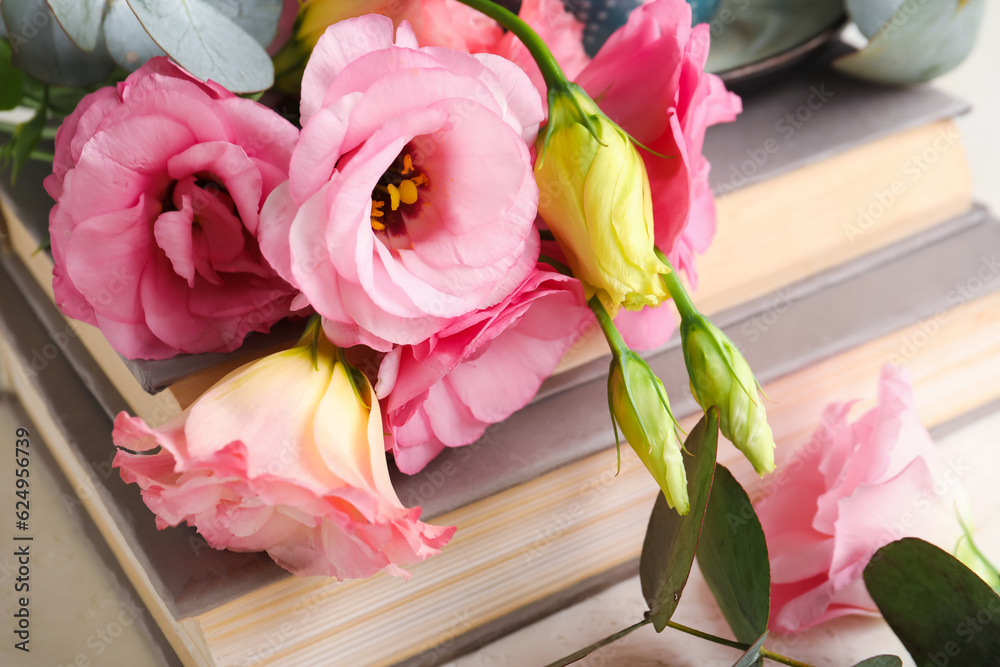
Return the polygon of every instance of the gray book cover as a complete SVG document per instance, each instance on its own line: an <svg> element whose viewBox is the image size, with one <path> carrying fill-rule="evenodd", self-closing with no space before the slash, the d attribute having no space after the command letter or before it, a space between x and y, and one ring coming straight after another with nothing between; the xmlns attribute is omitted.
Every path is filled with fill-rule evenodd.
<svg viewBox="0 0 1000 667"><path fill-rule="evenodd" d="M715 194L724 194L773 177L897 132L961 114L969 109L964 102L928 86L896 88L873 85L838 75L821 61L789 72L780 82L763 89L751 91L744 96L744 111L735 122L709 128L703 151L713 165L709 180ZM154 393L191 374L231 359L229 355L215 354L183 355L162 361L126 360L126 364L146 390ZM48 224L48 212L52 202L40 185L47 169L36 163L29 164L13 191L2 181L0 187L7 188L14 212L37 238L43 238ZM277 325L270 335L251 334L234 356L252 357L262 350L282 342L293 343L301 329L301 323L289 322Z"/></svg>
<svg viewBox="0 0 1000 667"><path fill-rule="evenodd" d="M1000 251L1000 224L978 209L897 244L723 314L718 319L765 382L880 337L953 306L952 294L987 253ZM182 527L157 530L136 486L126 485L109 465L114 453L110 442L111 420L69 360L84 352L74 340L65 341L62 351L41 368L31 368L32 353L55 341L53 332L33 313L44 304L55 322L59 315L15 255L5 254L0 273L0 334L16 348L25 365L20 370L54 410L55 425L66 435L80 464L93 471L101 483L96 490L140 559L155 588L178 619L210 609L288 575L263 554L243 554L210 550L192 528ZM491 495L585 456L612 448L614 439L606 406L606 361L596 361L549 382L536 402L491 429L483 440L473 445L474 456L460 455L464 450L448 450L419 475L394 479L404 504L419 500L427 518ZM606 572L544 601L452 641L446 652L434 651L435 661L443 661L512 630L634 572L634 565ZM653 368L663 380L679 417L698 410L689 394L680 350L674 341L649 359ZM993 276L980 294L1000 289L1000 277ZM557 443L558 447L541 447L539 443Z"/></svg>

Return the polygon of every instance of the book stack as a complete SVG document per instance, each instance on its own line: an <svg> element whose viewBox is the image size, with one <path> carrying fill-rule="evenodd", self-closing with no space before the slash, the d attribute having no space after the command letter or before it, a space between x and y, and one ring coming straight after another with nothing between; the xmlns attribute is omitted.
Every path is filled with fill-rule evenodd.
<svg viewBox="0 0 1000 667"><path fill-rule="evenodd" d="M213 551L186 526L158 531L137 490L111 474L111 417L124 408L156 424L170 419L233 366L295 340L297 324L267 336L254 336L234 355L188 355L160 363L121 360L87 325L65 321L51 302L51 259L36 249L47 222L48 201L27 173L1 206L9 242L0 274L0 363L66 475L80 483L80 498L177 654L187 665L436 665L634 574L656 485L626 447L619 472L606 400L607 349L597 334L573 351L531 405L490 429L475 445L447 451L417 476L393 478L403 503L424 507L423 519L459 527L443 554L414 566L409 581L383 576L349 582L291 577L263 555ZM718 207L718 232L711 249L698 263L701 281L693 299L740 346L773 403L768 408L780 461L808 436L828 401L867 394L885 362L910 366L919 412L928 426L945 424L1000 399L1000 296L1000 225L972 201L971 179L954 119L966 105L931 88L891 89L865 85L813 65L744 98L745 113L733 124L711 128L706 145ZM647 357L666 387L676 414L688 425L697 417L677 338ZM753 478L732 447L719 455L745 481Z"/></svg>

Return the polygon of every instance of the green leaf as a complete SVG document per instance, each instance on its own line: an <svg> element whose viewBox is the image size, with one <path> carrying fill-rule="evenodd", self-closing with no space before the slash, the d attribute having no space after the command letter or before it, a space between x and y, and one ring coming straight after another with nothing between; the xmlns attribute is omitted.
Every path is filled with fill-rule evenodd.
<svg viewBox="0 0 1000 667"><path fill-rule="evenodd" d="M868 591L889 625L918 664L941 662L957 665L995 665L1000 652L1000 599L983 580L952 556L935 546L915 538L904 538L880 548L863 572Z"/></svg>
<svg viewBox="0 0 1000 667"><path fill-rule="evenodd" d="M0 149L0 163L11 162L11 183L14 184L19 173L40 141L45 124L46 118L45 108L41 107L30 120L17 126L9 142Z"/></svg>
<svg viewBox="0 0 1000 667"><path fill-rule="evenodd" d="M99 81L111 72L113 64L102 43L89 53L82 50L73 42L59 24L44 0L3 0L0 4L0 11L7 29L13 55L13 63L24 72L48 84L67 86L85 86Z"/></svg>
<svg viewBox="0 0 1000 667"><path fill-rule="evenodd" d="M985 0L906 0L874 36L863 50L838 58L833 64L836 69L856 77L884 84L912 84L926 82L956 67L968 54L974 45L985 4Z"/></svg>
<svg viewBox="0 0 1000 667"><path fill-rule="evenodd" d="M668 506L662 493L657 494L644 541L640 561L640 580L643 594L650 607L650 616L657 632L662 632L675 610L687 580L696 550L714 473L718 436L718 411L713 408L699 421L685 442L685 450L694 456L683 457L689 486L690 510L686 516L680 516Z"/></svg>
<svg viewBox="0 0 1000 667"><path fill-rule="evenodd" d="M14 66L11 60L12 53L10 45L0 38L0 80L3 84L0 88L0 110L11 110L20 103L23 96L24 80L24 74Z"/></svg>
<svg viewBox="0 0 1000 667"><path fill-rule="evenodd" d="M724 466L717 465L697 553L699 566L736 639L745 643L752 642L767 630L770 606L770 575L768 554L764 533L748 496L739 483Z"/></svg>
<svg viewBox="0 0 1000 667"><path fill-rule="evenodd" d="M98 44L104 12L107 5L107 0L46 0L47 4L58 20L63 29L77 46L81 49L88 52L93 51Z"/></svg>
<svg viewBox="0 0 1000 667"><path fill-rule="evenodd" d="M899 657L892 655L879 655L865 660L853 666L856 667L902 667L903 663Z"/></svg>
<svg viewBox="0 0 1000 667"><path fill-rule="evenodd" d="M200 78L213 80L234 92L253 92L269 88L273 82L273 65L264 48L247 33L204 0L128 0L129 5L153 40L178 63Z"/></svg>
<svg viewBox="0 0 1000 667"><path fill-rule="evenodd" d="M764 643L768 635L768 631L764 631L732 667L750 667L761 663L763 659L759 656Z"/></svg>

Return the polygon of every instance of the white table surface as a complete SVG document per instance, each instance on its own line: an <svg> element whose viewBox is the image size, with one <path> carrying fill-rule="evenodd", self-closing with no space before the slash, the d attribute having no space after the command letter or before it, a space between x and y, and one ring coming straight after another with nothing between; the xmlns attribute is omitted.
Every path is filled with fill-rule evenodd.
<svg viewBox="0 0 1000 667"><path fill-rule="evenodd" d="M59 473L39 457L32 459L32 518L36 526L32 568L32 651L27 655L12 649L7 622L1 623L0 664L29 667L58 667L75 664L99 667L162 667L172 663L153 645L143 624L132 620L145 616L120 588L116 574L95 550L87 535L79 527L81 511L58 481ZM639 620L645 608L636 577L448 664L452 667L542 666ZM978 199L1000 212L1000 77L1000 7L990 5L975 52L958 68L935 84L974 103L974 112L958 120L964 134ZM982 419L938 440L946 456L977 462L965 482L977 515L980 546L1000 560L1000 499L995 490L996 471L1000 470L1000 417L999 413ZM586 665L674 666L732 664L736 653L670 630L658 635L648 626L577 664ZM906 653L882 621L875 619L843 619L818 627L784 648L785 653L818 666L848 664L879 652ZM726 636L726 626L699 573L694 571L674 620ZM15 604L9 571L12 558L5 547L0 553L0 615L9 620ZM0 402L0 438L7 438L18 421ZM0 505L13 507L14 486L0 481ZM0 457L0 480L13 479L13 456ZM767 646L780 652L787 641L776 637ZM12 529L3 527L0 536L9 545Z"/></svg>

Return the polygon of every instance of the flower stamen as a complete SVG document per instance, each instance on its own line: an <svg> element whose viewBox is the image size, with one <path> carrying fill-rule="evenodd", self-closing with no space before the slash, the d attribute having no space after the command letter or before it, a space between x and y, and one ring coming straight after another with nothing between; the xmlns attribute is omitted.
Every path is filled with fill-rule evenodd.
<svg viewBox="0 0 1000 667"><path fill-rule="evenodd" d="M370 218L373 231L382 231L402 220L398 216L401 206L412 206L419 202L419 188L427 185L429 179L425 174L418 172L409 153L402 153L380 178L372 193L372 210Z"/></svg>

